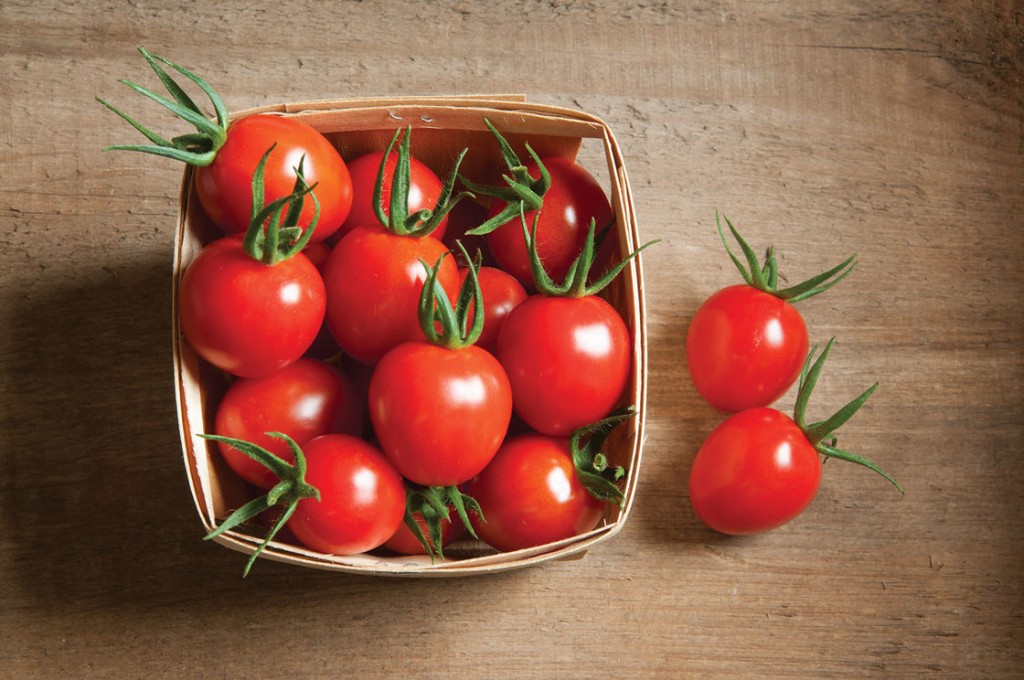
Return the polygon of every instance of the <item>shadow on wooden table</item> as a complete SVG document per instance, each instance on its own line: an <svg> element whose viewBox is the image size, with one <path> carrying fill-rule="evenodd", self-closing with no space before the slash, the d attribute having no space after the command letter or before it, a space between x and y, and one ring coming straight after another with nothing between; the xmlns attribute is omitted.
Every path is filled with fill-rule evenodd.
<svg viewBox="0 0 1024 680"><path fill-rule="evenodd" d="M11 344L3 386L12 397L1 403L0 460L6 479L1 504L16 567L4 587L24 590L22 597L65 608L103 606L173 597L183 589L213 578L223 550L202 543L181 459L172 387L171 352L170 255L161 253L118 267L112 265L53 276L62 285L19 293L7 310L11 317ZM235 570L219 569L226 576L237 577Z"/></svg>

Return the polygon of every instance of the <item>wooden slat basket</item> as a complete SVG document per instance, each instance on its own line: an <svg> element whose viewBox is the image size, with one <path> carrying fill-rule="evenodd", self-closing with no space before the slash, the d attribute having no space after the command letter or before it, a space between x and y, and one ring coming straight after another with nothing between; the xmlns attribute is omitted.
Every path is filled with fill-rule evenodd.
<svg viewBox="0 0 1024 680"><path fill-rule="evenodd" d="M640 246L627 174L617 142L606 124L594 116L574 110L525 102L521 97L462 97L356 99L289 104L239 111L232 118L267 112L298 117L327 135L347 161L368 151L384 149L397 127L413 126L413 154L443 178L461 149L470 148L460 171L470 177L490 182L487 170L501 165L499 148L483 122L487 117L518 150L527 142L541 157L556 155L575 160L583 147L598 149L595 158L606 160L607 168L585 166L605 187L616 217L615 236L620 257ZM637 405L637 415L615 429L603 450L612 464L625 466L629 472L624 488L625 498L621 509L610 504L608 514L596 529L570 539L526 550L502 553L476 542L463 541L445 548L445 561L431 561L429 557L393 556L383 551L352 556L326 555L283 540L273 540L262 554L269 559L328 570L373 575L440 577L491 573L533 565L551 560L583 556L588 549L621 531L635 498L643 444L646 407L647 349L642 267L638 256L603 294L619 310L632 334L633 365L622 403ZM173 268L173 356L177 408L184 461L199 517L207 533L254 493L220 459L216 445L197 435L212 432L214 412L229 378L198 358L182 335L178 319L178 291L182 274L204 245L220 234L203 213L194 194L191 169L184 171ZM259 531L233 530L214 539L232 549L251 555L262 539Z"/></svg>

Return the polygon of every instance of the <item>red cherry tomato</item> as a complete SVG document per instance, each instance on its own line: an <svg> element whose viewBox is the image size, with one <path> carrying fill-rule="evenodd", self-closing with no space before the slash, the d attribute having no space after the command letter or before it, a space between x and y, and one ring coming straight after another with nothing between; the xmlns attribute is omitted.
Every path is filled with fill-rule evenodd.
<svg viewBox="0 0 1024 680"><path fill-rule="evenodd" d="M484 303L484 325L481 333L475 344L493 354L496 350L497 340L501 326L510 312L528 297L526 290L514 277L497 268L482 266L478 271L477 276ZM460 269L460 286L467 276L468 269ZM473 303L471 302L467 318L473 318Z"/></svg>
<svg viewBox="0 0 1024 680"><path fill-rule="evenodd" d="M377 548L393 535L403 520L405 511L405 488L402 479L380 451L362 439L342 434L334 434L313 438L302 447L307 461L306 481L319 490L320 498L305 498L299 501L294 513L288 522L288 527L300 542L318 552L343 555L357 554Z"/></svg>
<svg viewBox="0 0 1024 680"><path fill-rule="evenodd" d="M742 411L729 417L713 430L699 450L692 466L689 485L691 502L699 518L710 527L724 533L741 535L761 532L780 526L800 514L814 498L820 484L821 466L819 454L798 425L788 416L774 409L759 407Z"/></svg>
<svg viewBox="0 0 1024 680"><path fill-rule="evenodd" d="M296 180L295 169L302 159L305 181L315 186L314 192L320 204L320 217L310 241L322 241L340 228L349 214L353 195L352 181L347 166L332 143L314 128L296 118L270 114L246 116L233 122L228 127L227 138L210 165L195 168L194 185L199 201L210 218L228 234L244 233L249 226L252 209L252 183L254 171L261 157L273 144L277 145L267 161L264 180L266 203L292 193ZM298 226L307 227L315 213L313 201L305 201Z"/></svg>
<svg viewBox="0 0 1024 680"><path fill-rule="evenodd" d="M505 372L492 355L475 346L452 350L425 342L404 343L389 352L376 366L369 388L369 413L381 448L404 477L419 485L449 487L466 482L482 470L498 450L508 428L512 410L512 395Z"/></svg>
<svg viewBox="0 0 1024 680"><path fill-rule="evenodd" d="M808 333L803 318L794 306L770 293L742 284L722 289L706 300L694 315L687 334L686 353L688 367L695 386L704 399L714 407L728 413L758 406L767 406L783 395L797 379L808 351Z"/></svg>
<svg viewBox="0 0 1024 680"><path fill-rule="evenodd" d="M379 220L373 207L372 198L377 177L384 154L382 150L368 153L351 160L348 165L353 187L353 203L347 219L338 234L339 238L359 226L372 225L379 225ZM420 210L434 210L443 189L443 183L433 171L415 158L410 158L410 186L408 204L410 214ZM388 156L383 184L382 199L382 206L386 215L390 215L389 204L392 180L398 160L398 152L393 152ZM445 234L447 219L446 215L431 234L435 239L442 240Z"/></svg>
<svg viewBox="0 0 1024 680"><path fill-rule="evenodd" d="M301 253L270 267L251 258L244 250L241 238L229 236L216 240L205 247L189 265L182 278L179 291L179 310L182 329L190 345L204 359L221 369L240 377L262 377L280 369L301 357L315 339L322 323L326 304L324 283L315 266Z"/></svg>
<svg viewBox="0 0 1024 680"><path fill-rule="evenodd" d="M499 334L496 355L507 372L512 388L515 411L526 424L540 433L555 436L568 436L576 429L604 418L615 406L625 388L631 365L631 345L629 331L619 314L608 302L598 297L564 298L535 294L520 304L506 317Z"/></svg>
<svg viewBox="0 0 1024 680"><path fill-rule="evenodd" d="M595 219L598 232L612 222L614 214L601 186L592 175L576 163L559 157L541 159L551 176L551 184L544 196L536 231L537 250L548 274L557 282L564 279L571 264L581 251L591 220ZM523 235L521 218L517 216L487 235L487 241L491 254L500 267L519 279L526 286L532 289L532 275L529 257ZM525 165L532 177L538 178L541 174L532 160ZM501 200L495 200L490 216L496 215L506 206ZM532 228L535 212L526 212L527 224Z"/></svg>
<svg viewBox="0 0 1024 680"><path fill-rule="evenodd" d="M336 244L327 260L324 277L327 291L327 322L336 341L345 353L364 363L373 363L398 344L423 338L417 315L420 293L428 272L423 262L432 267L447 250L441 242L431 236L419 237L400 236L389 233L381 225L357 227ZM438 278L446 291L458 291L458 270L453 258L445 257Z"/></svg>
<svg viewBox="0 0 1024 680"><path fill-rule="evenodd" d="M385 542L384 547L394 552L405 555L419 555L426 554L426 549L403 521L393 536ZM441 525L442 548L446 547L459 538L464 534L464 526L452 510L448 519L441 520ZM429 545L433 546L428 527L421 514L416 513L414 517ZM451 521L453 517L457 518L455 522Z"/></svg>
<svg viewBox="0 0 1024 680"><path fill-rule="evenodd" d="M219 435L254 443L290 463L294 463L294 457L285 440L268 436L266 432L278 432L288 435L300 445L317 436L330 433L361 434L364 422L364 405L352 382L336 368L321 361L309 359L300 359L288 366L265 377L236 380L228 389L219 403L215 419L214 432ZM226 443L218 443L219 448L226 462L243 479L263 489L271 489L279 480L269 469Z"/></svg>
<svg viewBox="0 0 1024 680"><path fill-rule="evenodd" d="M468 485L466 492L476 500L486 521L482 521L474 512L470 516L472 526L481 539L499 551L509 551L541 545L575 536L594 528L604 514L605 504L596 498L580 483L571 457L568 439L529 434L507 440L487 468Z"/></svg>

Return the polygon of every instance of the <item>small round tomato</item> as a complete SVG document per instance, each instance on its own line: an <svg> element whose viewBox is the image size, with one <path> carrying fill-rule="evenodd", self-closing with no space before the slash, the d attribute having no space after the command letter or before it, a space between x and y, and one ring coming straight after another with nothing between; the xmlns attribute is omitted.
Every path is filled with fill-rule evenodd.
<svg viewBox="0 0 1024 680"><path fill-rule="evenodd" d="M246 116L232 121L223 100L201 77L165 58L140 47L140 51L175 101L167 107L180 118L195 126L195 133L163 139L104 100L100 102L129 122L153 143L146 145L120 145L109 148L146 152L176 159L195 166L194 187L199 202L209 217L229 235L247 232L252 214L254 175L263 155L272 148L261 183L266 204L292 194L296 186L297 168L301 167L306 183L316 186L320 215L310 240L323 241L344 223L352 204L352 183L346 164L333 144L317 130L294 116L269 113ZM192 100L182 97L182 88L166 70L165 65L184 76L207 96L215 115L213 119ZM316 211L313 201L302 205L298 226L304 229L310 225ZM138 92L159 101L168 101L159 95L137 85L123 81Z"/></svg>
<svg viewBox="0 0 1024 680"><path fill-rule="evenodd" d="M448 252L443 244L431 236L400 236L389 232L378 226L368 225L359 227L348 233L335 245L325 265L324 276L327 292L327 322L334 337L343 352L364 363L375 363L389 350L401 343L423 338L417 313L422 286L427 277L427 265L431 266ZM458 271L453 258L445 257L438 277L445 290L457 291Z"/></svg>
<svg viewBox="0 0 1024 680"><path fill-rule="evenodd" d="M475 344L492 353L496 352L497 340L501 327L509 313L529 296L516 278L497 268L483 266L476 272L484 303L484 324L480 335ZM468 269L460 269L460 280L464 281L468 273ZM468 317L473 318L473 303L471 302Z"/></svg>
<svg viewBox="0 0 1024 680"><path fill-rule="evenodd" d="M686 343L687 364L696 389L709 404L722 411L731 412L770 404L783 395L797 379L808 350L808 332L803 318L794 306L772 294L744 284L723 288L707 299L698 309L691 320Z"/></svg>
<svg viewBox="0 0 1024 680"><path fill-rule="evenodd" d="M262 378L239 379L231 384L218 405L213 431L218 435L247 441L262 447L289 463L294 463L294 458L286 440L265 434L271 432L286 434L301 446L314 437L330 433L362 434L365 407L352 382L339 370L324 362L311 359L300 359L282 369ZM226 462L243 479L263 489L271 489L279 480L270 470L230 445L220 442L218 446Z"/></svg>
<svg viewBox="0 0 1024 680"><path fill-rule="evenodd" d="M691 502L699 518L710 527L723 533L740 535L761 532L780 526L800 514L814 498L820 484L821 466L819 454L800 427L788 416L774 409L759 407L742 411L729 417L713 430L700 448L691 469L689 486Z"/></svg>
<svg viewBox="0 0 1024 680"><path fill-rule="evenodd" d="M556 282L564 279L573 261L581 252L591 221L595 221L598 232L612 223L614 214L602 187L592 175L575 162L557 156L541 159L551 178L551 184L544 196L536 231L536 248L547 272ZM524 239L521 219L518 215L488 234L487 241L491 254L500 267L519 279L525 286L532 288L533 280L529 256ZM525 166L532 177L537 178L541 175L534 160L528 161ZM495 200L489 216L494 217L506 207L503 201ZM530 211L525 214L527 224L532 228L536 212Z"/></svg>
<svg viewBox="0 0 1024 680"><path fill-rule="evenodd" d="M569 439L529 434L507 439L491 462L467 487L466 493L478 502L484 521L474 513L470 514L472 526L481 539L499 551L509 551L537 546L569 538L593 529L604 515L605 504L593 496L580 482L571 456Z"/></svg>
<svg viewBox="0 0 1024 680"><path fill-rule="evenodd" d="M852 417L879 385L874 384L825 420L808 423L806 416L807 404L834 342L834 337L815 360L812 349L800 374L797 398L792 419L773 408L759 407L744 410L727 418L708 436L695 457L690 474L690 495L692 504L699 518L710 527L726 534L749 534L768 530L786 523L801 513L814 498L821 480L821 456L840 459L863 466L883 476L902 494L903 490L894 478L868 459L836 447L835 430Z"/></svg>
<svg viewBox="0 0 1024 680"><path fill-rule="evenodd" d="M258 114L235 120L228 126L226 140L210 165L196 167L194 178L195 190L200 203L210 218L228 234L243 233L249 226L252 209L252 183L254 171L261 157L273 145L277 144L266 164L264 182L267 203L292 193L296 180L296 169L302 161L304 179L314 190L320 205L320 216L310 240L314 242L323 240L338 230L348 217L353 198L353 185L347 166L335 147L323 134L297 118L271 114ZM303 204L299 227L309 226L315 210L312 200Z"/></svg>
<svg viewBox="0 0 1024 680"><path fill-rule="evenodd" d="M507 432L512 412L512 396L508 380L502 367L491 354L475 346L451 349L426 342L410 342L398 346L386 354L376 367L369 386L369 412L380 447L403 476L413 482L425 486L451 487L466 482L481 471L493 457Z"/></svg>
<svg viewBox="0 0 1024 680"><path fill-rule="evenodd" d="M311 439L303 448L307 465L305 480L319 491L320 498L302 498L288 522L288 527L299 541L308 547L321 553L344 555L357 554L377 548L394 534L403 521L405 510L405 487L401 477L380 451L364 440L344 434L330 434Z"/></svg>
<svg viewBox="0 0 1024 680"><path fill-rule="evenodd" d="M723 244L746 283L727 287L710 296L694 314L687 334L686 349L687 365L696 389L709 404L723 411L734 412L749 408L767 406L783 395L797 378L808 351L808 335L805 321L792 304L827 290L852 272L857 262L854 255L826 272L784 289L778 289L778 266L773 250L769 248L764 264L759 264L757 255L726 216L725 221L743 252L746 266L731 252L719 219L718 228Z"/></svg>
<svg viewBox="0 0 1024 680"><path fill-rule="evenodd" d="M620 398L627 383L632 362L630 334L618 311L603 299L592 295L576 298L535 294L514 308L505 319L498 337L496 355L507 373L512 387L515 412L526 424L540 433L555 436L567 436L577 429L601 419L612 410Z"/></svg>
<svg viewBox="0 0 1024 680"><path fill-rule="evenodd" d="M316 337L324 318L326 300L324 283L315 266L301 252L271 266L253 259L245 250L241 237L228 235L205 246L187 268L181 280L179 291L179 312L182 330L189 343L199 356L222 370L240 377L262 377L280 369L302 356Z"/></svg>
<svg viewBox="0 0 1024 680"><path fill-rule="evenodd" d="M352 206L347 219L339 232L339 237L360 226L380 224L373 203L372 198L376 181L384 155L383 151L374 151L350 160L348 167L353 186L353 197ZM410 183L408 199L409 214L422 210L434 210L443 190L443 182L427 165L410 156ZM389 203L393 176L399 160L399 153L393 152L388 155L383 183L382 206L386 216L390 214ZM445 216L431 234L440 241L444 238L447 221Z"/></svg>

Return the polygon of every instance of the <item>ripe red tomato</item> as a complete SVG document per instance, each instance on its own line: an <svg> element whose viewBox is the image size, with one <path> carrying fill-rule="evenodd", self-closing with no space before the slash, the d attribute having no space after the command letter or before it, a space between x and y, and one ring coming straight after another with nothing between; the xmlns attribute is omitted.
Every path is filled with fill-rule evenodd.
<svg viewBox="0 0 1024 680"><path fill-rule="evenodd" d="M794 306L772 294L744 284L723 288L706 300L693 316L687 335L686 348L687 364L695 386L704 399L715 408L729 412L770 404L783 395L796 380L808 351L808 332L803 318Z"/></svg>
<svg viewBox="0 0 1024 680"><path fill-rule="evenodd" d="M369 412L381 449L405 478L423 486L451 487L468 481L486 466L500 446L509 425L512 409L512 395L508 380L500 364L489 352L471 345L460 349L450 349L426 342L411 342L400 345L386 354L376 367L369 386Z"/></svg>
<svg viewBox="0 0 1024 680"><path fill-rule="evenodd" d="M315 129L298 119L274 114L262 114L244 117L229 124L226 140L210 165L196 167L194 178L195 193L208 216L228 234L244 233L249 226L252 209L252 183L254 170L264 153L273 145L277 145L267 161L264 180L267 203L292 193L296 180L296 168L302 160L305 181L314 186L321 210L311 241L322 241L340 228L348 216L353 198L353 185L347 166L332 143ZM310 200L303 205L299 226L307 227L314 215L314 206Z"/></svg>
<svg viewBox="0 0 1024 680"><path fill-rule="evenodd" d="M505 319L511 311L528 297L527 292L516 278L497 268L483 266L476 272L484 303L484 325L481 333L475 344L492 353L496 352L497 340L500 329ZM469 269L460 269L460 285L466 278ZM472 300L468 317L472 318L474 313Z"/></svg>
<svg viewBox="0 0 1024 680"><path fill-rule="evenodd" d="M271 432L286 434L301 446L314 437L329 433L362 434L364 420L364 405L353 384L342 372L327 363L311 359L300 359L282 369L262 378L239 379L230 385L218 405L213 431L218 435L247 441L262 447L289 463L295 462L286 440L265 434ZM263 489L271 489L279 480L269 469L228 444L221 442L217 444L226 462L243 479Z"/></svg>
<svg viewBox="0 0 1024 680"><path fill-rule="evenodd" d="M700 448L692 466L689 485L691 502L699 518L710 527L723 533L740 535L761 532L780 526L800 514L814 498L820 484L821 466L819 454L798 425L788 416L774 409L759 407L742 411L729 417L713 430Z"/></svg>
<svg viewBox="0 0 1024 680"><path fill-rule="evenodd" d="M797 378L808 351L808 336L805 322L792 304L829 289L851 273L856 265L856 257L852 256L825 272L784 289L778 289L778 268L773 249L769 247L764 264L727 217L725 221L744 254L745 263L731 252L719 218L718 230L724 246L746 283L721 289L702 304L691 321L686 344L687 365L697 391L713 406L728 413L768 405L784 394Z"/></svg>
<svg viewBox="0 0 1024 680"><path fill-rule="evenodd" d="M368 153L351 160L348 165L353 187L353 197L352 206L347 219L339 232L338 237L343 236L358 226L379 225L379 221L373 206L372 198L376 181L384 155L383 150ZM416 159L410 157L410 184L408 200L409 214L421 210L434 210L443 190L443 182L429 167ZM393 151L388 157L383 184L382 206L386 215L390 214L389 204L393 177L397 166L399 154ZM442 241L448 219L446 215L430 235Z"/></svg>
<svg viewBox="0 0 1024 680"><path fill-rule="evenodd" d="M572 262L581 252L591 220L595 220L598 231L612 223L614 214L602 187L592 175L573 161L558 157L541 159L551 176L551 184L544 196L536 231L537 250L548 274L557 281L564 279ZM521 219L518 215L486 236L490 252L499 266L517 278L528 288L533 288L530 259L523 236ZM535 161L526 161L525 166L532 177L538 178L540 174ZM506 204L496 199L490 213L491 218L500 213ZM532 228L535 212L529 211L524 216Z"/></svg>
<svg viewBox="0 0 1024 680"><path fill-rule="evenodd" d="M326 301L324 283L315 266L301 252L272 266L256 261L245 252L241 237L228 235L205 246L187 268L181 280L179 291L179 309L182 330L193 349L204 359L221 369L239 377L262 377L280 369L302 356L316 337L324 317Z"/></svg>
<svg viewBox="0 0 1024 680"><path fill-rule="evenodd" d="M505 319L498 337L496 355L508 374L512 389L515 412L526 424L541 434L566 437L578 428L600 420L614 408L625 388L632 362L630 334L618 311L603 299L592 295L576 298L535 294L514 308Z"/></svg>
<svg viewBox="0 0 1024 680"><path fill-rule="evenodd" d="M467 487L466 492L476 500L486 521L482 521L476 514L470 514L472 526L481 539L498 550L509 551L536 546L572 537L593 529L604 514L605 504L593 496L580 482L571 457L568 439L529 434L508 439L491 462Z"/></svg>
<svg viewBox="0 0 1024 680"><path fill-rule="evenodd" d="M883 476L902 493L903 489L892 476L867 459L836 447L835 431L852 417L879 385L874 384L825 420L807 423L806 408L825 361L834 343L832 338L816 359L811 351L800 374L798 393L792 419L773 408L759 407L744 410L725 419L707 438L695 457L690 474L690 498L698 517L711 528L730 534L749 534L768 530L788 522L803 511L816 494L821 478L821 456L840 459L863 466Z"/></svg>
<svg viewBox="0 0 1024 680"><path fill-rule="evenodd" d="M345 434L329 434L312 439L302 447L307 463L305 481L319 490L320 498L305 498L300 500L288 523L289 528L298 540L311 549L327 554L345 555L362 553L379 547L394 534L403 521L405 510L405 488L401 477L380 451L362 439Z"/></svg>
<svg viewBox="0 0 1024 680"><path fill-rule="evenodd" d="M367 225L355 229L344 236L333 249L325 265L324 280L327 291L327 321L334 338L345 353L364 363L374 363L392 348L404 342L423 339L417 313L422 286L428 274L423 262L433 265L447 250L441 242L431 236L417 237L395 235L378 226ZM444 258L438 278L446 291L457 291L458 282L457 266L452 258Z"/></svg>

